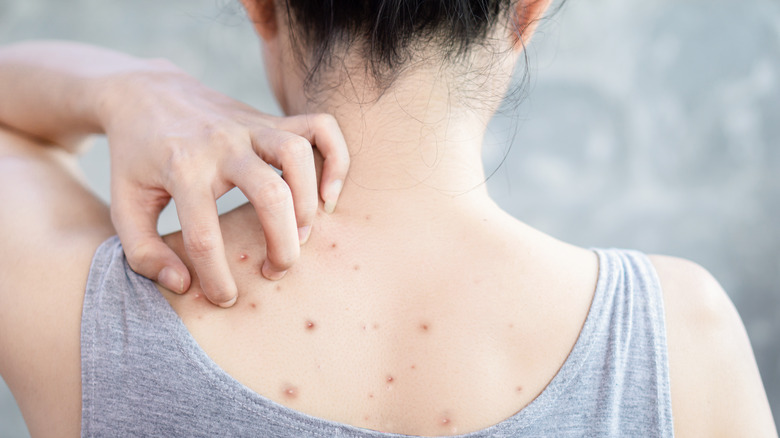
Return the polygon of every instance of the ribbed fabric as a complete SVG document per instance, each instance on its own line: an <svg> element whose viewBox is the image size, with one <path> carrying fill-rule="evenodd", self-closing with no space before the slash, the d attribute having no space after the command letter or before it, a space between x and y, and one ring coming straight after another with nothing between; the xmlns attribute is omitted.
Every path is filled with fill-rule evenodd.
<svg viewBox="0 0 780 438"><path fill-rule="evenodd" d="M182 322L151 281L131 271L117 237L112 237L100 246L92 262L84 303L81 333L82 385L82 437L154 436L159 437L399 437L407 435L388 434L324 420L289 409L253 392L220 369L197 344ZM579 337L567 360L546 389L531 403L509 419L485 429L460 437L640 437L673 436L673 429L664 316L661 290L655 271L646 256L636 251L595 249L600 261L598 282L591 308Z"/></svg>

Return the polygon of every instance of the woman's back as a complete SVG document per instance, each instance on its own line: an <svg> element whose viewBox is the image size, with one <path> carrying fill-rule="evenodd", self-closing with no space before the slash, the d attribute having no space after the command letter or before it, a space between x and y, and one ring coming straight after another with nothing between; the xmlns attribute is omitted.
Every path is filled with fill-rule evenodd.
<svg viewBox="0 0 780 438"><path fill-rule="evenodd" d="M581 418L593 416L591 430L598 434L641 430L667 434L671 427L671 410L660 286L645 256L604 251L595 304L581 340L577 342L596 289L599 264L595 253L564 245L490 210L456 220L452 217L432 233L430 222L400 226L376 215L343 213L319 220L320 227L307 245L300 265L275 286L257 278L263 248L251 246L255 236L243 234L254 212L244 207L223 217L223 229L240 293L238 304L227 311L210 305L197 290L182 296L163 292L205 354L195 345L171 313L150 298L151 283L134 280L130 283L142 297L141 328L123 328L111 335L95 335L96 344L83 344L84 388L96 388L93 396L85 389L85 432L99 431L101 423L114 424L117 417L138 415L133 405L116 411L102 408L113 389L127 399L130 386L149 396L142 404L148 409L171 404L171 393L178 393L177 405L202 404L206 412L221 404L228 412L244 405L246 424L213 412L207 416L215 428L253 426L268 431L280 424L309 433L323 428L323 435L359 436L357 431L302 417L257 397L254 393L313 416L374 430L416 435L436 435L472 432L497 424L506 433L582 433ZM134 298L125 298L122 285L108 283L109 289L94 292L95 284L89 285L84 318L87 331L94 321L110 327L109 319L136 319ZM123 337L129 346L120 361L101 351ZM149 352L149 345L158 344L148 326L155 321L162 327L161 356ZM116 241L95 260L122 256ZM533 408L511 417L545 391ZM89 370L97 370L99 382L90 384ZM182 420L179 434L196 425ZM222 370L252 390L248 391L223 374ZM643 372L625 378L626 367ZM194 393L166 387L193 386ZM566 360L566 369L545 389ZM119 278L123 278L126 266L118 261ZM150 420L140 426L153 428L158 424ZM135 379L150 379L140 388ZM151 337L134 343L134 336ZM567 362L575 341L578 347ZM81 339L93 339L88 330ZM99 301L90 293L107 297ZM424 265L424 271L408 269Z"/></svg>

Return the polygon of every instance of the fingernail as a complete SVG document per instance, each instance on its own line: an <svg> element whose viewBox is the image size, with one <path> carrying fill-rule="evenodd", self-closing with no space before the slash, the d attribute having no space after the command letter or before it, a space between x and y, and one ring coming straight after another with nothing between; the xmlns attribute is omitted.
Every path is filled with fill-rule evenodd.
<svg viewBox="0 0 780 438"><path fill-rule="evenodd" d="M299 227L298 229L299 241L302 246L309 238L311 230L311 226L305 226L303 227Z"/></svg>
<svg viewBox="0 0 780 438"><path fill-rule="evenodd" d="M168 267L164 267L158 275L157 281L170 290L179 293L184 293L184 279L175 269Z"/></svg>
<svg viewBox="0 0 780 438"><path fill-rule="evenodd" d="M227 308L231 307L235 304L237 300L237 296L234 296L231 300L223 303L220 303L219 306L223 308Z"/></svg>
<svg viewBox="0 0 780 438"><path fill-rule="evenodd" d="M340 195L341 191L343 187L343 180L334 180L328 188L325 201L324 208L327 213L333 213L335 209L337 201Z"/></svg>
<svg viewBox="0 0 780 438"><path fill-rule="evenodd" d="M262 273L264 277L270 280L274 281L279 280L284 277L287 272L286 270L278 272L273 270L270 265L266 260L262 268Z"/></svg>

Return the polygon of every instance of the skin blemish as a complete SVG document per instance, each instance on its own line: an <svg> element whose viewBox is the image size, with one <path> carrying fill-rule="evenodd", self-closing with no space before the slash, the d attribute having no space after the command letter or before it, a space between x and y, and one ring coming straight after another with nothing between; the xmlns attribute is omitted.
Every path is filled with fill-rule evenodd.
<svg viewBox="0 0 780 438"><path fill-rule="evenodd" d="M367 221L371 219L371 215L366 215L365 218Z"/></svg>
<svg viewBox="0 0 780 438"><path fill-rule="evenodd" d="M256 303L252 302L251 301L250 306L252 309L256 309L257 306Z"/></svg>
<svg viewBox="0 0 780 438"><path fill-rule="evenodd" d="M429 330L429 325L426 323L421 323L420 326L419 325L421 331L426 332Z"/></svg>
<svg viewBox="0 0 780 438"><path fill-rule="evenodd" d="M517 393L523 392L521 391L523 390L522 386L518 386L515 388Z"/></svg>
<svg viewBox="0 0 780 438"><path fill-rule="evenodd" d="M338 246L337 245L335 242L331 244L331 248L334 249Z"/></svg>
<svg viewBox="0 0 780 438"><path fill-rule="evenodd" d="M369 398L373 399L374 398L374 394L373 393L369 393L368 395L368 399Z"/></svg>
<svg viewBox="0 0 780 438"><path fill-rule="evenodd" d="M249 256L245 253L241 253L239 256L239 261L241 261L243 262L248 260Z"/></svg>
<svg viewBox="0 0 780 438"><path fill-rule="evenodd" d="M283 396L288 399L296 399L298 395L298 388L292 385L287 385L283 386L282 392Z"/></svg>
<svg viewBox="0 0 780 438"><path fill-rule="evenodd" d="M372 327L373 327L374 330L377 330L379 327L380 326L376 323L374 323Z"/></svg>
<svg viewBox="0 0 780 438"><path fill-rule="evenodd" d="M314 322L310 320L307 320L305 326L306 324L306 329L310 331L315 329L316 326Z"/></svg>
<svg viewBox="0 0 780 438"><path fill-rule="evenodd" d="M388 375L386 378L386 380L388 383L392 383L394 380L394 379L392 375Z"/></svg>
<svg viewBox="0 0 780 438"><path fill-rule="evenodd" d="M411 365L410 369L414 370L416 369L416 365L412 364L414 365Z"/></svg>
<svg viewBox="0 0 780 438"><path fill-rule="evenodd" d="M510 329L514 328L514 324L511 324L510 322L509 327Z"/></svg>
<svg viewBox="0 0 780 438"><path fill-rule="evenodd" d="M356 271L358 271L360 268L360 266L358 265L354 265L353 269Z"/></svg>
<svg viewBox="0 0 780 438"><path fill-rule="evenodd" d="M194 299L197 299L201 297L201 294L199 293L195 293L193 296Z"/></svg>
<svg viewBox="0 0 780 438"><path fill-rule="evenodd" d="M365 331L367 328L366 324L365 326L364 324L362 327L362 331L363 329Z"/></svg>
<svg viewBox="0 0 780 438"><path fill-rule="evenodd" d="M276 291L280 291L282 290L281 285L277 285L276 287Z"/></svg>

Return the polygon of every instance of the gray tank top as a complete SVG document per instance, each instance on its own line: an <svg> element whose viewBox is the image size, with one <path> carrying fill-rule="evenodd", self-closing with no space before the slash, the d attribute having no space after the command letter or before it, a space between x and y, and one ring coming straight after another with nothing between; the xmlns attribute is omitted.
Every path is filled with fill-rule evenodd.
<svg viewBox="0 0 780 438"><path fill-rule="evenodd" d="M175 437L404 437L311 417L276 403L243 386L210 360L151 281L131 271L117 237L111 237L96 252L89 275L83 309L81 335L82 385L82 437L152 436ZM596 250L601 263L596 292L587 319L569 357L544 391L524 409L502 422L462 437L534 437L673 436L673 430L663 305L659 281L647 257L636 251Z"/></svg>

